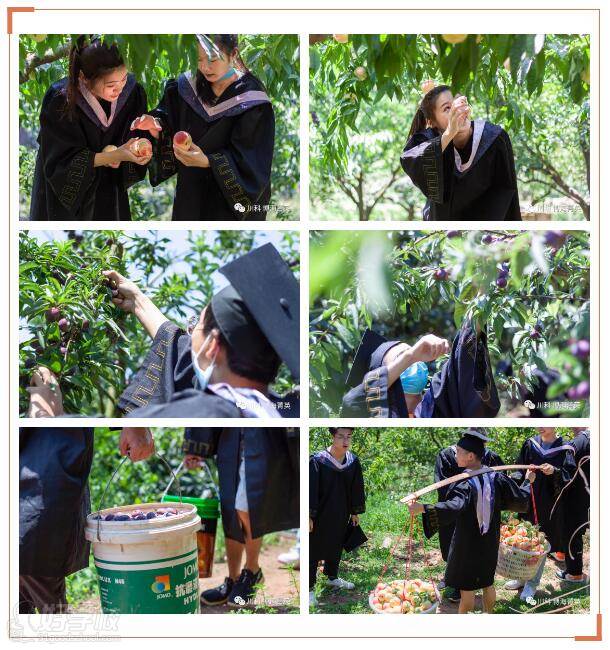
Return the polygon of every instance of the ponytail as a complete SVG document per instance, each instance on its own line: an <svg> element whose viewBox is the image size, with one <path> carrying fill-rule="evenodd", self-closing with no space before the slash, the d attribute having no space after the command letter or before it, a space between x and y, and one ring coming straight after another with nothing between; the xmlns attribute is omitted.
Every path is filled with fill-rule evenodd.
<svg viewBox="0 0 610 650"><path fill-rule="evenodd" d="M435 87L425 94L418 107L411 125L408 138L410 138L416 133L425 129L428 123L433 118L437 97L443 92L452 90L448 85L440 85Z"/></svg>
<svg viewBox="0 0 610 650"><path fill-rule="evenodd" d="M99 38L91 35L80 35L71 48L69 56L69 64L66 94L66 104L65 111L71 120L74 116L76 105L80 92L79 86L81 73L86 80L93 81L115 69L124 65L124 61L115 42L111 45Z"/></svg>

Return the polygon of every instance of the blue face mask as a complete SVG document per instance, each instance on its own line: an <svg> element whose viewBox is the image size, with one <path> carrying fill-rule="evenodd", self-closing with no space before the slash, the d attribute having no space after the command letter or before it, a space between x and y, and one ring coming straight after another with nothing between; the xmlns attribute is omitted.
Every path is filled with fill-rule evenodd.
<svg viewBox="0 0 610 650"><path fill-rule="evenodd" d="M420 361L408 367L400 376L401 385L404 393L413 395L422 393L426 386L428 378L428 368L426 364Z"/></svg>
<svg viewBox="0 0 610 650"><path fill-rule="evenodd" d="M195 374L197 383L200 390L205 390L209 383L215 367L216 354L211 364L204 370L201 369L198 362L198 357L211 335L208 335L198 352L196 354L192 347L192 338L191 341L191 352L193 369Z"/></svg>

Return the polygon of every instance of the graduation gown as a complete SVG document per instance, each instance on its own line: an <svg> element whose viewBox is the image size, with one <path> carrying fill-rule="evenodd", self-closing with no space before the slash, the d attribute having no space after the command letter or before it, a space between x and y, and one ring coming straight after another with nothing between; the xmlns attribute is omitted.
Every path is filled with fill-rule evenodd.
<svg viewBox="0 0 610 650"><path fill-rule="evenodd" d="M145 177L147 167L123 161L117 169L109 167L94 167L94 157L108 145L120 146L132 137L146 137L145 133L130 131L130 125L135 118L146 112L147 102L144 89L129 75L125 86L115 103L114 116L109 126L105 126L88 103L79 94L72 121L65 113L67 79L62 79L51 86L43 99L40 117L39 148L35 167L29 220L74 221L131 220L127 189Z"/></svg>
<svg viewBox="0 0 610 650"><path fill-rule="evenodd" d="M445 500L434 505L426 504L422 515L424 534L429 538L439 531L440 527L452 524L456 527L449 548L445 575L445 584L455 589L471 591L491 586L494 582L500 539L501 513L504 509L516 512L523 512L527 510L529 501L529 489L518 485L515 481L501 473L494 472L476 477L451 485ZM483 529L477 516L477 502L484 498L484 476L488 477L490 490L489 507L489 515L486 520L487 526Z"/></svg>
<svg viewBox="0 0 610 650"><path fill-rule="evenodd" d="M90 511L88 480L92 462L94 435L92 428L72 427L40 427L36 428L21 428L19 434L19 574L46 577L64 577L88 566L90 546L84 535L86 518Z"/></svg>
<svg viewBox="0 0 610 650"><path fill-rule="evenodd" d="M261 82L249 72L232 84L218 97L213 105L206 105L196 92L196 78L189 73L180 75L177 80L168 81L161 101L152 114L160 120L163 130L155 143L150 173L151 184L155 186L177 173L177 181L172 216L172 220L265 220L271 195L270 182L274 146L275 128L273 108ZM182 130L188 132L197 146L209 157L210 168L188 167L178 162L174 156L172 143L174 134Z"/></svg>
<svg viewBox="0 0 610 650"><path fill-rule="evenodd" d="M235 501L239 479L240 447L243 443L245 463L246 491L253 538L258 538L266 534L299 527L299 428L186 428L183 450L187 454L192 454L207 458L215 457L218 470L222 520L225 536L241 543L245 541L235 508Z"/></svg>
<svg viewBox="0 0 610 650"><path fill-rule="evenodd" d="M358 457L348 450L342 465L325 450L310 456L309 469L309 515L313 522L313 530L309 536L310 559L314 561L325 560L331 563L339 561L350 523L350 517L365 512L365 495L362 468Z"/></svg>
<svg viewBox="0 0 610 650"><path fill-rule="evenodd" d="M470 323L465 323L455 337L449 358L432 378L430 386L425 393L422 400L415 410L414 416L423 418L434 417L495 417L499 411L500 403L491 368L487 346L487 337L483 331L477 335ZM383 356L389 348L384 344L372 355L369 372L365 374L363 382L350 390L343 398L341 416L346 417L376 417L389 418L409 416L400 380L388 387L388 369L383 364Z"/></svg>
<svg viewBox="0 0 610 650"><path fill-rule="evenodd" d="M552 475L548 476L539 471L533 484L533 492L539 524L551 545L551 551L559 551L563 552L570 536L566 537L565 523L566 501L562 498L557 505L552 517L550 517L551 510L562 489L574 474L576 468L574 458L574 449L559 436L548 450L543 448L540 435L536 435L524 442L515 464L536 465L548 463L557 469ZM522 484L525 480L525 471L519 471L512 474L516 481ZM527 513L522 516L527 520L534 523L534 513L531 506Z"/></svg>
<svg viewBox="0 0 610 650"><path fill-rule="evenodd" d="M456 456L456 446L454 445L441 450L436 457L434 472L434 481L438 482L443 480L460 474L463 470L458 467ZM438 531L440 548L443 559L447 561L451 541L455 528L454 522L440 527ZM482 465L489 467L499 466L504 464L499 455L489 449L485 449L484 455L482 459ZM445 486L437 490L438 496L438 501L445 501L452 486Z"/></svg>
<svg viewBox="0 0 610 650"><path fill-rule="evenodd" d="M146 356L142 365L118 400L118 408L129 417L201 417L230 418L243 417L244 413L234 399L228 399L225 392L214 391L210 386L204 391L194 388L194 372L192 367L191 338L172 322L166 320L159 329ZM281 396L271 392L267 397L276 407L276 414L270 417L299 417L299 391L293 391ZM245 388L242 392L247 400Z"/></svg>
<svg viewBox="0 0 610 650"><path fill-rule="evenodd" d="M585 461L582 465L579 473L566 491L565 496L565 517L567 533L566 543L568 543L574 531L589 521L590 497L589 493L590 479L590 462ZM577 437L568 443L575 449L574 462L576 467L583 458L590 455L590 433L588 429L579 433ZM565 552L567 553L567 546Z"/></svg>
<svg viewBox="0 0 610 650"><path fill-rule="evenodd" d="M487 220L521 220L513 150L509 136L501 127L482 120L473 121L473 134L467 146L465 161L452 142L442 152L441 135L436 129L428 128L413 135L408 141L401 156L401 165L412 181L424 194L427 199L423 212L425 221L453 220L476 221Z"/></svg>

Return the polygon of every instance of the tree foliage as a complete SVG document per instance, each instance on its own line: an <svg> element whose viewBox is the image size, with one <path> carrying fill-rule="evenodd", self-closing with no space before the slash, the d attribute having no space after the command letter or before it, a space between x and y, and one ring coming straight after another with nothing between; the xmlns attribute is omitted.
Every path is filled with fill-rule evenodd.
<svg viewBox="0 0 610 650"><path fill-rule="evenodd" d="M240 53L248 68L265 84L276 113L276 135L272 177L272 186L282 210L278 212L278 218L295 218L293 214L297 202L299 159L299 44L298 35L283 34L271 35L240 35ZM22 214L27 214L32 179L35 138L39 128L38 121L42 99L51 84L67 75L69 47L78 34L44 34L40 35L21 35L19 43L20 75L20 104L19 109L21 133L20 141L25 147L20 153L20 187L22 199ZM166 81L188 70L197 70L197 42L194 34L104 34L103 38L117 43L129 69L146 90L149 108L155 107L161 97ZM175 179L153 189L146 183L140 183L130 189L130 199L133 210L133 219L149 219L153 216L170 219Z"/></svg>
<svg viewBox="0 0 610 650"><path fill-rule="evenodd" d="M559 400L566 394L578 406L568 414L586 413L589 384L589 248L588 233L578 231L518 232L511 231L381 232L312 231L310 257L310 400L312 416L337 415L344 392L346 375L364 330L371 327L392 340L403 340L411 344L428 332L451 340L465 318L487 328L490 353L505 412L538 383L537 373L553 369L560 373L547 392L548 400Z"/></svg>
<svg viewBox="0 0 610 650"><path fill-rule="evenodd" d="M326 203L336 210L347 178L357 184L357 177L352 168L363 169L375 184L382 187L390 181L408 134L410 122L429 79L446 84L468 97L475 117L483 117L505 127L515 146L517 167L522 170L521 200L534 205L546 198L566 197L573 210L581 211L588 217L589 121L589 65L590 47L588 35L501 34L497 35L405 35L393 34L363 35L353 34L345 44L327 35L310 47L311 142L312 180L325 188L327 199L312 194L315 210L325 219ZM371 141L386 133L392 134L393 147L383 153L386 168L383 173L373 170L370 161L360 161L362 141L375 148ZM378 200L377 218L382 206L392 214L393 199L386 205ZM410 185L401 192L409 200L415 190ZM373 191L361 203L370 205ZM363 219L363 209L352 213ZM558 146L557 134L562 138L562 146ZM376 159L372 150L368 157Z"/></svg>
<svg viewBox="0 0 610 650"><path fill-rule="evenodd" d="M58 376L66 412L74 414L116 416L116 400L150 348L150 340L134 316L125 314L112 304L109 288L105 285L102 269L114 269L134 280L168 318L183 327L190 316L199 314L215 291L214 274L221 266L261 244L261 236L253 231L188 232L182 250L173 246L171 232L69 231L67 238L45 239L23 231L20 236L20 412L27 411L28 396L26 390L36 365L46 366ZM279 249L298 276L299 269L298 234L286 231L280 238ZM290 384L287 371L283 366L276 387L283 392Z"/></svg>

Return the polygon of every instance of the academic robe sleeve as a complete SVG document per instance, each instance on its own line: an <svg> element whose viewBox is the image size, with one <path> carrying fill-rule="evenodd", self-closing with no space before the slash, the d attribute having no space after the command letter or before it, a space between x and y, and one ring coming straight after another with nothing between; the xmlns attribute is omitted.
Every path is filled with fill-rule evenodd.
<svg viewBox="0 0 610 650"><path fill-rule="evenodd" d="M388 381L388 370L386 366L381 366L366 373L362 383L354 387L343 397L341 413L342 417L366 417L385 418L390 417L389 388Z"/></svg>
<svg viewBox="0 0 610 650"><path fill-rule="evenodd" d="M467 483L460 485L454 486L449 493L447 500L439 502L433 505L429 504L425 504L422 519L424 533L428 539L438 532L439 528L454 523L461 513L468 506L470 495Z"/></svg>
<svg viewBox="0 0 610 650"><path fill-rule="evenodd" d="M127 189L145 178L147 170L147 165L140 165L130 162L122 162L119 168L122 178L124 188ZM147 109L147 99L145 89L137 83L133 91L135 94L135 100L131 115L128 120L129 126L134 119L146 113ZM128 137L146 138L151 142L155 139L146 132L136 130L129 132Z"/></svg>
<svg viewBox="0 0 610 650"><path fill-rule="evenodd" d="M193 373L190 348L190 338L172 322L168 321L162 324L153 340L151 347L142 365L120 397L118 403L118 408L125 413L153 404L163 404L170 401L174 393L193 387Z"/></svg>
<svg viewBox="0 0 610 650"><path fill-rule="evenodd" d="M79 121L75 119L71 120L65 112L65 96L52 88L44 98L40 116L40 127L39 140L44 176L61 204L68 212L68 217L74 217L82 204L88 199L96 180L96 170L94 166L95 152L88 148L86 135Z"/></svg>
<svg viewBox="0 0 610 650"><path fill-rule="evenodd" d="M452 174L454 166L454 148L452 142L442 151L441 136L437 136L430 139L424 131L413 135L408 141L401 156L401 165L412 181L430 201L440 204L447 202L449 199Z"/></svg>
<svg viewBox="0 0 610 650"><path fill-rule="evenodd" d="M361 465L359 459L354 460L354 475L351 487L351 515L358 515L365 512L365 494L363 474Z"/></svg>
<svg viewBox="0 0 610 650"><path fill-rule="evenodd" d="M487 337L485 332L476 333L471 324L465 323L453 342L449 359L444 364L440 372L436 373L432 379L431 386L415 413L416 417L427 417L431 411L432 417L458 417L467 418L496 417L500 408L500 402L492 371L487 344Z"/></svg>
<svg viewBox="0 0 610 650"><path fill-rule="evenodd" d="M503 129L498 137L498 143L499 155L496 156L496 164L494 174L494 187L500 190L505 189L513 192L512 199L508 208L504 216L504 220L511 221L522 221L519 199L517 180L515 166L514 155L510 138Z"/></svg>
<svg viewBox="0 0 610 650"><path fill-rule="evenodd" d="M309 463L309 515L310 519L315 520L318 514L319 500L319 466L314 456L311 456Z"/></svg>
<svg viewBox="0 0 610 650"><path fill-rule="evenodd" d="M176 80L169 80L166 84L163 95L157 107L150 114L158 119L163 129L157 139L151 138L153 146L153 157L149 165L149 177L151 185L155 187L176 173L178 164L173 152L173 136L178 131L179 109L179 98Z"/></svg>
<svg viewBox="0 0 610 650"><path fill-rule="evenodd" d="M247 210L262 205L268 200L274 144L275 130L274 113L270 103L264 103L249 109L236 117L228 145L216 151L204 151L208 157L214 178L228 205L238 219L243 219L247 212L234 208L237 203Z"/></svg>
<svg viewBox="0 0 610 650"><path fill-rule="evenodd" d="M185 454L198 456L202 458L211 458L217 454L220 437L222 433L222 428L218 427L186 427L184 432L183 451Z"/></svg>

